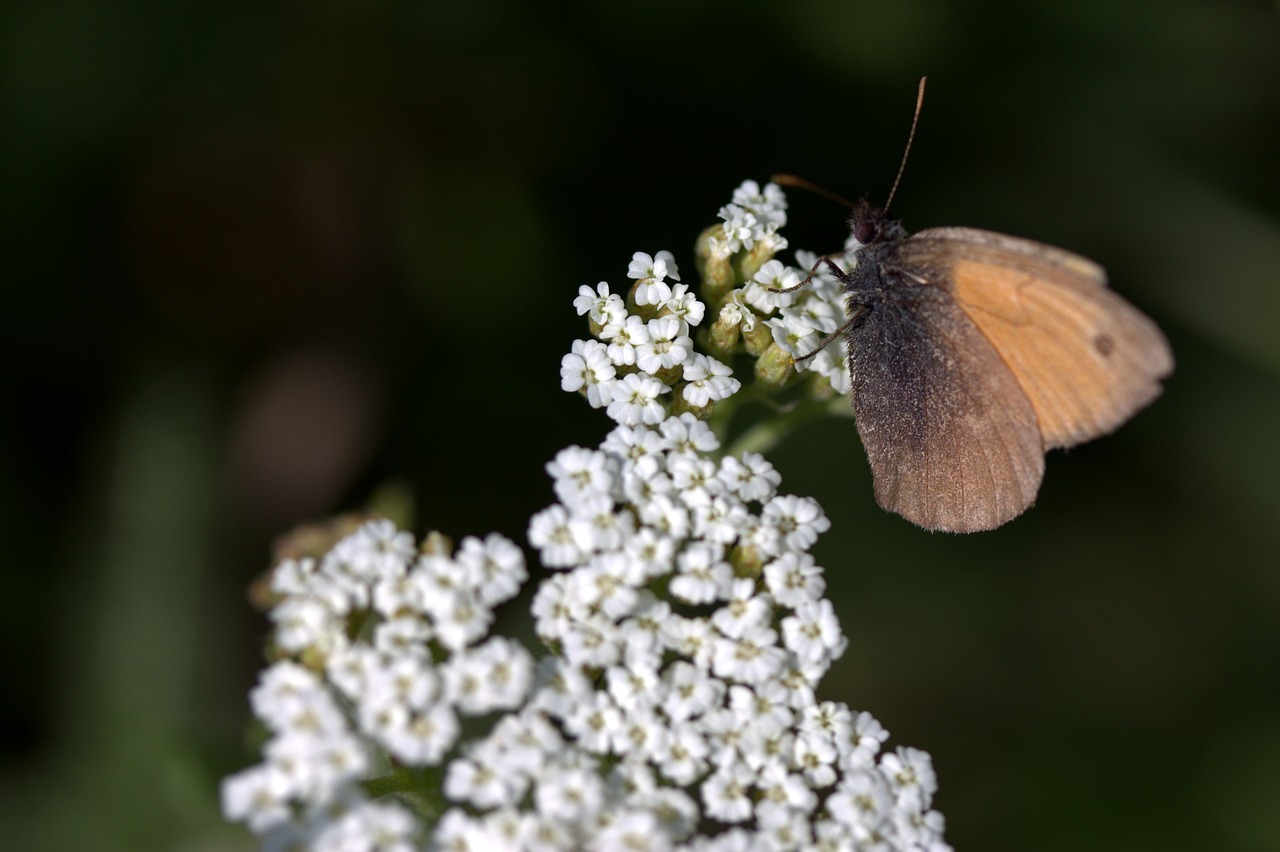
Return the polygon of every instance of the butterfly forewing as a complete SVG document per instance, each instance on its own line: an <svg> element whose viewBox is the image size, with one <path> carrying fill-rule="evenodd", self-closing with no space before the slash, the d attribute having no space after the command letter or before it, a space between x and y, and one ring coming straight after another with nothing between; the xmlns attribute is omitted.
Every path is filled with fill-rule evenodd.
<svg viewBox="0 0 1280 852"><path fill-rule="evenodd" d="M938 283L947 287L959 307L988 340L1017 381L1035 413L1045 448L1072 446L1111 431L1160 394L1159 380L1172 371L1172 356L1167 343L1155 324L1108 288L1102 268L1081 256L1035 242L971 228L948 227L924 230L898 244L895 261L907 266L925 262Z"/></svg>
<svg viewBox="0 0 1280 852"><path fill-rule="evenodd" d="M1009 370L989 342L942 288L904 282L898 293L910 288L914 297L877 304L849 334L853 404L859 431L873 471L875 494L880 505L925 528L961 532L993 529L1021 513L1033 500L1043 475L1043 447L1035 413Z"/></svg>

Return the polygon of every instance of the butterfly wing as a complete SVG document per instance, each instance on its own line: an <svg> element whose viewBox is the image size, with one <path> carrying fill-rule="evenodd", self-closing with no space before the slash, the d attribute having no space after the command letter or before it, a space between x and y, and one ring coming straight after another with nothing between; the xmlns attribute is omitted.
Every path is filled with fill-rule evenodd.
<svg viewBox="0 0 1280 852"><path fill-rule="evenodd" d="M882 507L928 529L967 532L995 528L1021 513L1033 501L1043 474L1043 446L1034 411L1012 373L988 341L943 288L904 280L885 282L896 296L876 303L849 333L853 406L858 428L873 471L875 496Z"/></svg>
<svg viewBox="0 0 1280 852"><path fill-rule="evenodd" d="M1078 255L1032 241L970 228L948 227L920 231L898 245L893 262L909 268L921 262L948 280L952 297L997 351L1032 404L1046 448L1072 446L1110 432L1159 395L1161 380L1173 370L1171 349L1156 324L1107 287L1105 272L1098 265Z"/></svg>

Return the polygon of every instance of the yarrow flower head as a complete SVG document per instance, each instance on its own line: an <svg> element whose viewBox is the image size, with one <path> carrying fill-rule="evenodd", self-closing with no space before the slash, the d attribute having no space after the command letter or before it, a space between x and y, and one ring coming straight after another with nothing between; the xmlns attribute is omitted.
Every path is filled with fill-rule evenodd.
<svg viewBox="0 0 1280 852"><path fill-rule="evenodd" d="M811 549L831 523L815 499L781 492L782 477L761 453L723 446L724 420L743 384L733 366L753 357L756 387L775 392L787 383L768 379L767 359L785 364L827 319L839 291L815 274L810 288L779 295L809 274L776 261L787 206L779 188L747 181L737 191L698 253L702 289L719 291L706 302L681 281L671 252L633 255L625 299L604 283L581 289L574 305L592 332L561 361L562 390L581 393L615 423L598 447L565 447L546 466L556 501L531 517L526 536L545 571L530 605L535 631L546 651L538 662L522 643L493 634L496 607L514 598L528 575L523 550L502 535L464 538L457 547L435 532L419 542L386 520L367 521L317 553L282 559L269 578L273 660L249 700L268 733L261 762L223 781L223 812L260 836L265 848L350 849L946 850L942 816L932 807L937 780L928 753L907 747L885 750L888 733L870 714L817 698L820 680L848 646ZM837 388L805 385L818 400Z"/></svg>

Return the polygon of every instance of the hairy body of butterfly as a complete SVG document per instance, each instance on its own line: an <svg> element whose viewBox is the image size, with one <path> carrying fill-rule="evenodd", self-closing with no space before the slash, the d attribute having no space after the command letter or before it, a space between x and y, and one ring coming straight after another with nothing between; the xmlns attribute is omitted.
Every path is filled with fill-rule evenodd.
<svg viewBox="0 0 1280 852"><path fill-rule="evenodd" d="M846 327L854 416L872 468L876 498L880 505L927 529L964 532L992 529L1017 516L1033 502L1043 475L1045 450L1078 444L1113 430L1160 394L1159 380L1171 372L1174 359L1156 324L1109 289L1102 268L1081 256L1035 242L970 228L933 228L909 236L900 223L863 201L850 216L850 226L861 245L848 273L828 263L843 285L850 320Z"/></svg>

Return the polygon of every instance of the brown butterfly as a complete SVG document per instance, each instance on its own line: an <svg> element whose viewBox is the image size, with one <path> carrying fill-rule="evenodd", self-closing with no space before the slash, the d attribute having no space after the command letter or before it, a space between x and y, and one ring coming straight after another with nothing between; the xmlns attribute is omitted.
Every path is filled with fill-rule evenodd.
<svg viewBox="0 0 1280 852"><path fill-rule="evenodd" d="M910 236L900 223L865 201L855 206L848 222L860 246L847 273L828 258L822 259L843 286L849 319L827 342L843 334L848 345L854 417L873 472L875 497L882 507L932 531L971 532L996 528L1022 513L1033 502L1042 479L1046 450L1074 446L1112 431L1157 397L1174 364L1170 347L1154 322L1108 288L1104 269L1084 257L1034 241L966 227L933 227ZM778 175L774 181L809 187L799 179Z"/></svg>

